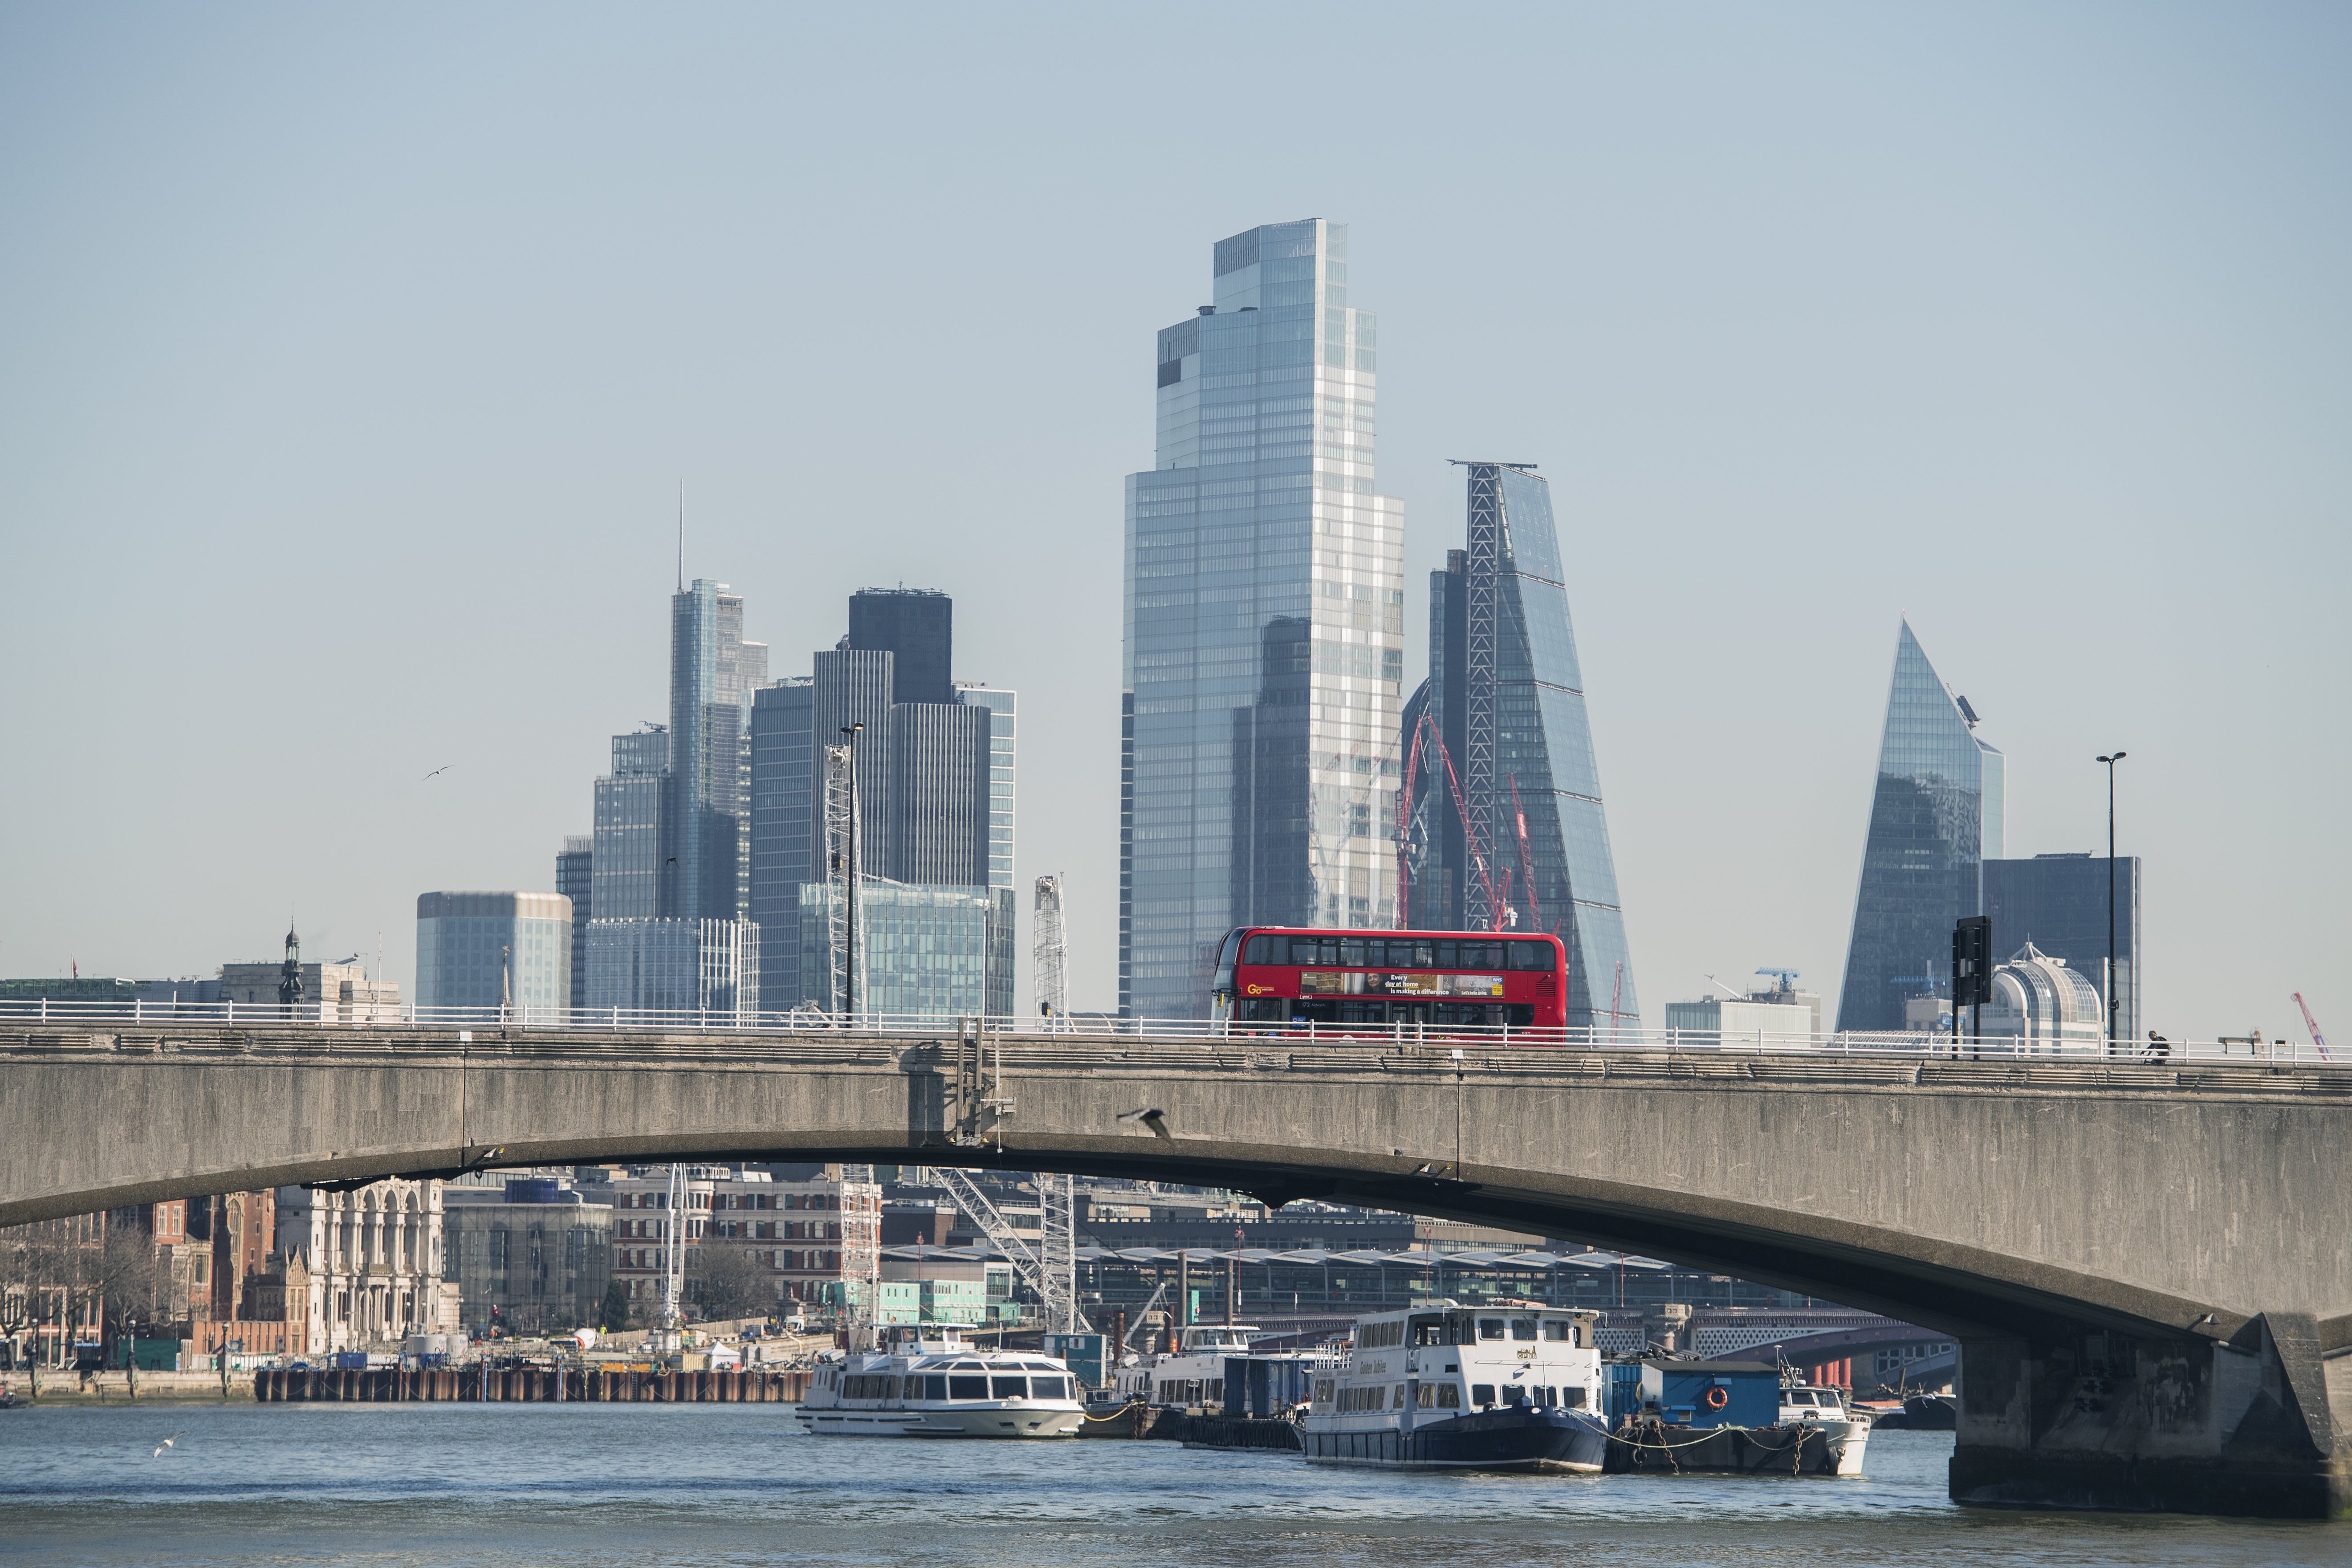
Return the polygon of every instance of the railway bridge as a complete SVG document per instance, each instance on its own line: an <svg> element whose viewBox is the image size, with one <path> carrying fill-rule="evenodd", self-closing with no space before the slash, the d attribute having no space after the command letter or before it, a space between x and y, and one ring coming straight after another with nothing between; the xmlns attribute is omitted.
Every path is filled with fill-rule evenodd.
<svg viewBox="0 0 2352 1568"><path fill-rule="evenodd" d="M1516 1226L1794 1289L1947 1333L1963 1347L1953 1497L1984 1505L2101 1507L2309 1517L2352 1512L2352 1072L2323 1066L1617 1049L1421 1048L1396 1043L1026 1035L705 1034L354 1025L0 1026L0 1225L257 1186L598 1160L828 1160L1061 1171L1240 1188L1275 1204L1308 1197Z"/></svg>

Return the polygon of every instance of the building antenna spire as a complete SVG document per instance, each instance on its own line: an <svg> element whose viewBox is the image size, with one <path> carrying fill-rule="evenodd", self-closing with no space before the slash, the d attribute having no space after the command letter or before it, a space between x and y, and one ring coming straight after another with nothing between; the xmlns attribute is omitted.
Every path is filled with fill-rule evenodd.
<svg viewBox="0 0 2352 1568"><path fill-rule="evenodd" d="M677 591L682 593L684 589L683 566L683 482L681 478L678 486L677 518L677 541L678 561Z"/></svg>

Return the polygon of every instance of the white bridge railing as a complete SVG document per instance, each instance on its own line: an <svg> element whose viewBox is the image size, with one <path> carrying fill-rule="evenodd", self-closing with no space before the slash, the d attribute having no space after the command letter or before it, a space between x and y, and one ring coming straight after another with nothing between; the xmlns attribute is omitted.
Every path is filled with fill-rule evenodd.
<svg viewBox="0 0 2352 1568"><path fill-rule="evenodd" d="M61 1026L304 1026L373 1030L550 1030L936 1039L967 1034L1035 1039L1185 1041L1267 1048L1320 1047L1423 1052L1508 1047L1641 1052L2139 1062L2228 1061L2288 1065L2352 1065L2314 1044L2260 1037L2157 1042L1990 1036L1978 1039L1942 1033L1646 1030L1623 1025L1577 1029L1408 1024L1249 1023L1223 1019L1130 1019L1094 1014L1052 1017L863 1014L853 1016L805 1008L777 1012L543 1008L453 1008L327 1001L301 1003L0 999L0 1025L30 1023Z"/></svg>

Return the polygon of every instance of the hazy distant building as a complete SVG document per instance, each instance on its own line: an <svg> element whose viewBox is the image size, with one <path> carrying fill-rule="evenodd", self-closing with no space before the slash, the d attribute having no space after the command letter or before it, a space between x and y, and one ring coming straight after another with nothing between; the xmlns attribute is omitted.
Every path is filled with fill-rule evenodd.
<svg viewBox="0 0 2352 1568"><path fill-rule="evenodd" d="M402 1014L398 983L370 978L360 963L307 963L299 964L303 999L297 1017L342 1023L397 1021ZM215 994L239 1006L278 1005L284 970L282 960L224 964ZM176 991L192 984L181 983L170 988Z"/></svg>
<svg viewBox="0 0 2352 1568"><path fill-rule="evenodd" d="M491 1186L449 1184L442 1190L443 1277L458 1289L462 1325L478 1331L493 1322L512 1333L555 1333L595 1323L611 1276L614 1212L605 1188L581 1189L560 1178L522 1176Z"/></svg>
<svg viewBox="0 0 2352 1568"><path fill-rule="evenodd" d="M556 858L556 891L572 901L570 952L571 967L568 1005L575 1009L584 1005L586 976L586 937L588 922L593 917L593 836L567 836Z"/></svg>
<svg viewBox="0 0 2352 1568"><path fill-rule="evenodd" d="M860 883L861 968L860 1011L894 1016L948 1020L969 1016L1009 1016L1013 1006L1015 892L984 886L905 884L876 878ZM837 1011L847 1005L831 936L830 900L841 898L839 883L812 883L801 889L801 997L825 1010Z"/></svg>
<svg viewBox="0 0 2352 1568"><path fill-rule="evenodd" d="M1981 863L2002 855L2006 761L2000 752L1974 737L1974 712L1940 680L1906 620L1900 629L1837 1023L1839 1030L1902 1030L1908 998L1949 993L1952 931L1959 917L1982 913Z"/></svg>
<svg viewBox="0 0 2352 1568"><path fill-rule="evenodd" d="M1401 925L1433 930L1491 930L1499 908L1507 929L1559 935L1568 950L1568 1026L1640 1028L1640 1015L1566 589L1567 573L1546 481L1521 466L1474 461L1467 464L1467 545L1431 576L1430 676L1406 706L1394 752L1412 773L1413 807L1407 827L1407 907Z"/></svg>
<svg viewBox="0 0 2352 1568"><path fill-rule="evenodd" d="M698 579L673 597L670 703L667 892L661 913L667 918L731 921L748 917L748 736L743 716L750 692L767 679L767 647L742 640L743 601L722 584Z"/></svg>
<svg viewBox="0 0 2352 1568"><path fill-rule="evenodd" d="M1815 993L1797 990L1785 981L1740 997L1711 997L1665 1004L1665 1025L1682 1045L1731 1047L1804 1042L1822 1033L1822 998Z"/></svg>
<svg viewBox="0 0 2352 1568"><path fill-rule="evenodd" d="M657 919L663 911L662 892L666 855L665 805L668 776L670 743L666 727L648 723L635 732L611 737L611 773L595 780L590 907L593 920Z"/></svg>
<svg viewBox="0 0 2352 1568"><path fill-rule="evenodd" d="M1233 926L1250 922L1379 928L1394 920L1393 805L1398 779L1392 754L1403 671L1402 505L1374 491L1376 332L1373 314L1349 305L1346 226L1313 219L1254 227L1214 244L1213 302L1157 334L1155 467L1126 479L1118 1005L1127 1016L1202 1016L1217 945Z"/></svg>
<svg viewBox="0 0 2352 1568"><path fill-rule="evenodd" d="M766 1309L842 1308L873 1274L878 1250L880 1188L872 1183L836 1180L776 1181L766 1172L723 1166L688 1166L685 1212L677 1216L688 1291L705 1269L705 1258L723 1249L738 1253L751 1266ZM580 1189L588 1199L609 1195L614 1215L614 1276L622 1280L638 1318L649 1321L660 1308L664 1249L674 1215L667 1210L669 1173L667 1167L646 1167Z"/></svg>
<svg viewBox="0 0 2352 1568"><path fill-rule="evenodd" d="M1991 918L1993 951L1997 952L2028 942L2044 955L2059 958L2099 989L2104 1003L2108 953L2110 868L2112 863L2115 920L2115 1017L2117 1038L2137 1041L2145 1036L2138 994L2141 863L2137 856L2116 858L2086 854L2040 855L2028 858L1989 858L1984 864L1985 913Z"/></svg>
<svg viewBox="0 0 2352 1568"><path fill-rule="evenodd" d="M859 876L877 889L898 886L969 894L1012 889L1018 701L1013 692L951 680L951 601L929 590L866 590L851 601L852 634L813 658L809 679L781 681L753 694L751 711L751 902L763 932L766 1006L781 1011L801 1002L825 1006L840 979L808 989L839 966L808 957L809 932L833 933L822 903L812 912L803 905L808 889L840 877L828 841L824 784L827 750L848 745L855 760ZM866 970L877 998L894 983L876 964L897 963L898 947L868 940ZM990 929L1007 956L1004 985L987 994L1010 1007L1011 924L1003 921ZM931 995L938 984L933 976L906 979L904 994ZM950 901L949 908L996 907L984 898ZM876 917L895 893L868 903ZM912 660L915 674L901 676L900 659Z"/></svg>
<svg viewBox="0 0 2352 1568"><path fill-rule="evenodd" d="M590 981L583 1002L592 1016L596 1012L691 1014L750 1023L761 1010L760 928L751 921L666 920L591 921L588 931Z"/></svg>
<svg viewBox="0 0 2352 1568"><path fill-rule="evenodd" d="M572 1006L572 905L562 894L506 891L443 891L420 894L417 900L416 985L419 1009L465 1009L494 1014L504 1008L547 1015Z"/></svg>

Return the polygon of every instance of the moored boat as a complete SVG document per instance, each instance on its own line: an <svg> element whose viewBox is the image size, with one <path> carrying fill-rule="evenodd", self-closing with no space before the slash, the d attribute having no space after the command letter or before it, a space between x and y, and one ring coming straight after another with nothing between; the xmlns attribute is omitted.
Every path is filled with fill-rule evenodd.
<svg viewBox="0 0 2352 1568"><path fill-rule="evenodd" d="M797 1416L814 1436L999 1438L1071 1437L1085 1420L1074 1380L1065 1362L1032 1352L978 1349L950 1325L908 1325L885 1328L876 1351L845 1354L819 1364Z"/></svg>
<svg viewBox="0 0 2352 1568"><path fill-rule="evenodd" d="M1360 1318L1346 1366L1317 1380L1301 1434L1309 1462L1412 1469L1550 1470L1597 1474L1603 1467L1610 1437L1600 1417L1600 1355L1594 1341L1598 1313L1521 1304L1465 1308L1450 1301Z"/></svg>

